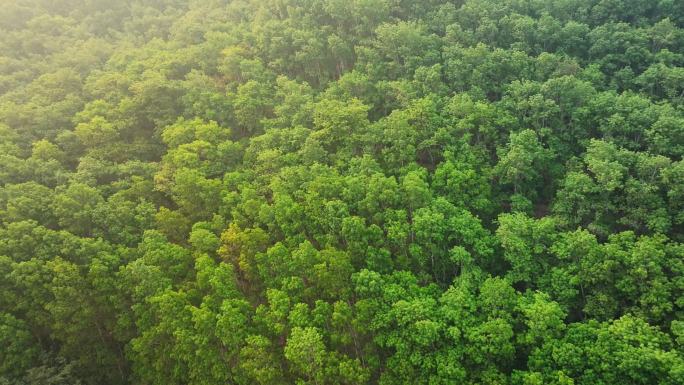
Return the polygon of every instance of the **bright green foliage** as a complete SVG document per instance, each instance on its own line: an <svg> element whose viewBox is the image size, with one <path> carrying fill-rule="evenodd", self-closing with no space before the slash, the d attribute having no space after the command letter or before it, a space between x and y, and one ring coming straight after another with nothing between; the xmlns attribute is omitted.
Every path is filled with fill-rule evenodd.
<svg viewBox="0 0 684 385"><path fill-rule="evenodd" d="M0 12L0 385L56 384L111 385L253 385L495 385L683 385L684 381L684 7L680 0L421 0L4 0Z"/></svg>

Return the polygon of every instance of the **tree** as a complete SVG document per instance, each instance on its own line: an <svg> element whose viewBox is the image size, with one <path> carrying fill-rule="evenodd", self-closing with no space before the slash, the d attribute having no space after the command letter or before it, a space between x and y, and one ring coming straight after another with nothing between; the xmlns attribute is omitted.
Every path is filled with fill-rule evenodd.
<svg viewBox="0 0 684 385"><path fill-rule="evenodd" d="M59 225L65 229L77 235L84 236L92 236L95 225L95 210L97 206L103 203L103 199L99 191L92 187L82 184L73 184L55 196L53 207L54 212L58 219Z"/></svg>
<svg viewBox="0 0 684 385"><path fill-rule="evenodd" d="M513 189L512 203L517 203L516 196L520 196L525 203L513 205L511 209L529 212L533 201L537 199L537 193L540 189L543 178L543 166L550 158L548 151L542 147L535 132L531 130L524 130L518 133L511 133L510 141L506 149L502 149L499 154L499 161L495 168L495 174L499 176L501 182L512 185Z"/></svg>
<svg viewBox="0 0 684 385"><path fill-rule="evenodd" d="M294 327L288 339L284 351L285 358L292 363L295 373L299 373L307 380L314 384L321 384L325 382L323 367L326 357L325 346L319 333L315 328L302 328Z"/></svg>

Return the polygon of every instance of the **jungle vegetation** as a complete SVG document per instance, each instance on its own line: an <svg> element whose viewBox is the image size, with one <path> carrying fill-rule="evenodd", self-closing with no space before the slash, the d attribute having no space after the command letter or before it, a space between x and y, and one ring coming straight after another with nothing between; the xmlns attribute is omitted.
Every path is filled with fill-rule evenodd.
<svg viewBox="0 0 684 385"><path fill-rule="evenodd" d="M287 385L449 385L684 385L684 2L671 0L4 0L0 9L0 385Z"/></svg>

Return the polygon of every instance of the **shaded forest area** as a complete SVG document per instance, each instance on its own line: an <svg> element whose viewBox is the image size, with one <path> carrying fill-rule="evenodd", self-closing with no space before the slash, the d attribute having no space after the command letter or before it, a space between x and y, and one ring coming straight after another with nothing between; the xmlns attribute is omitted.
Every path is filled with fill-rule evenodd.
<svg viewBox="0 0 684 385"><path fill-rule="evenodd" d="M4 0L0 12L0 385L214 385L474 384L489 385L684 385L684 3L678 0Z"/></svg>

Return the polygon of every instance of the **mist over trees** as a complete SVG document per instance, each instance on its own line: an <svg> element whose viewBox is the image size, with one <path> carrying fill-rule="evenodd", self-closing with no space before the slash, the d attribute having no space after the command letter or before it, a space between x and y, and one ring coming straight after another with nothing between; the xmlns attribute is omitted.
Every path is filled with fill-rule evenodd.
<svg viewBox="0 0 684 385"><path fill-rule="evenodd" d="M0 7L0 385L214 385L367 385L594 385L684 385L684 2L676 0L5 0Z"/></svg>

